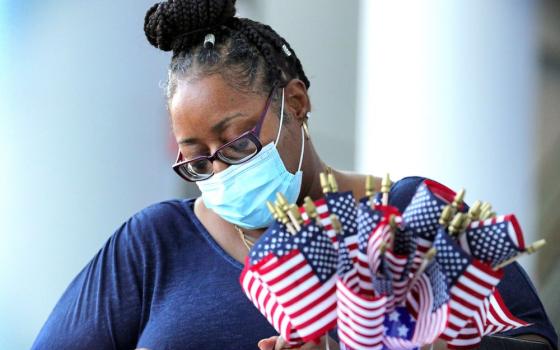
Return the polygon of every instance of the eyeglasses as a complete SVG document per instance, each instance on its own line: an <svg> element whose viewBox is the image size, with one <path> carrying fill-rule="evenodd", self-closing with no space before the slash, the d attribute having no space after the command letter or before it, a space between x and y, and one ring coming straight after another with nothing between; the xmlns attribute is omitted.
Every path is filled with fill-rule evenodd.
<svg viewBox="0 0 560 350"><path fill-rule="evenodd" d="M175 172L183 179L190 182L194 182L208 179L214 174L213 167L213 161L217 159L229 165L241 164L251 159L260 152L263 146L259 140L259 137L263 122L270 106L275 88L273 87L269 94L264 108L255 127L232 140L221 146L210 156L201 156L188 160L184 160L180 150L179 150L176 162L172 167Z"/></svg>

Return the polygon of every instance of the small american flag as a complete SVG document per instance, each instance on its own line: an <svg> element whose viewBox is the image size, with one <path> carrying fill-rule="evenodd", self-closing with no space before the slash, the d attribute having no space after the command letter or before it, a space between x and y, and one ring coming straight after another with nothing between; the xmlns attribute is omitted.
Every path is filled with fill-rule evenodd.
<svg viewBox="0 0 560 350"><path fill-rule="evenodd" d="M413 315L416 319L416 327L413 339L414 344L432 344L444 330L448 322L449 312L449 304L451 297L449 292L445 274L444 274L440 265L433 260L428 266L418 281L417 288L412 288L411 292L407 297L407 305Z"/></svg>
<svg viewBox="0 0 560 350"><path fill-rule="evenodd" d="M404 301L408 284L410 282L406 275L406 267L409 260L409 256L403 255L399 255L395 254L393 250L389 249L384 253L384 261L392 276L393 304L397 305Z"/></svg>
<svg viewBox="0 0 560 350"><path fill-rule="evenodd" d="M449 303L450 297L447 291L447 287L445 277L437 263L432 262L426 269L411 289L406 298L406 307L398 306L391 312L387 316L385 321L387 330L384 341L385 345L392 349L412 349L425 344L433 343L444 329L447 323ZM411 325L406 327L399 325L403 320L407 320L406 324ZM391 322L398 322L395 324Z"/></svg>
<svg viewBox="0 0 560 350"><path fill-rule="evenodd" d="M245 266L240 277L240 282L244 291L247 296L265 317L268 321L283 338L287 340L288 344L292 346L296 346L304 343L291 324L289 316L287 316L284 309L278 302L275 297L266 287L260 278L249 268L250 264L248 258L246 258Z"/></svg>
<svg viewBox="0 0 560 350"><path fill-rule="evenodd" d="M375 228L379 223L382 217L383 213L378 210L372 209L368 198L364 198L359 201L357 212L357 234L358 248L356 268L359 277L361 292L373 294L372 283L373 274L368 261L368 243L373 233ZM373 244L377 246L381 242ZM376 240L375 236L372 240Z"/></svg>
<svg viewBox="0 0 560 350"><path fill-rule="evenodd" d="M347 247L342 244L339 248L339 253L337 289L336 293L337 297L337 315L338 335L340 340L346 349L381 349L383 345L382 343L383 333L383 323L385 311L385 297L381 296L375 297L363 294L359 292L359 287L356 281L357 279L356 268L349 257Z"/></svg>
<svg viewBox="0 0 560 350"><path fill-rule="evenodd" d="M461 330L480 308L486 298L491 294L503 275L502 271L494 271L490 266L479 261L473 258L461 249L457 243L450 237L444 229L440 229L434 241L434 246L437 250L435 261L441 266L441 270L445 276L451 298L450 303L450 312L448 325L440 337L447 341L455 338Z"/></svg>
<svg viewBox="0 0 560 350"><path fill-rule="evenodd" d="M402 214L405 231L411 231L417 246L416 249L416 255L413 260L411 271L415 271L419 266L423 256L430 248L440 226L439 222L439 218L444 207L453 201L455 196L455 192L443 185L431 180L426 179L417 189L410 203Z"/></svg>
<svg viewBox="0 0 560 350"><path fill-rule="evenodd" d="M266 318L269 322L283 338L287 341L289 345L295 346L302 343L302 339L292 325L290 317L286 313L284 309L279 303L275 295L269 289L254 269L276 262L278 258L273 254L277 244L284 242L289 242L293 237L281 223L275 221L263 235L246 258L245 265L240 277L240 283L246 295Z"/></svg>
<svg viewBox="0 0 560 350"><path fill-rule="evenodd" d="M495 290L493 294L484 301L484 303L471 320L464 328L460 330L459 335L448 343L448 347L452 349L469 349L478 347L481 340L484 335L492 334L502 332L529 325L528 323L514 316L509 310L505 304L498 290Z"/></svg>
<svg viewBox="0 0 560 350"><path fill-rule="evenodd" d="M459 241L462 248L474 257L491 265L495 266L504 261L520 253L525 249L525 245L521 228L515 216L511 214L498 216L485 220L472 222L469 226L465 233L460 235Z"/></svg>
<svg viewBox="0 0 560 350"><path fill-rule="evenodd" d="M352 192L332 192L325 195L326 202L329 212L336 215L339 219L342 227L342 236L339 240L339 244L346 243L351 260L355 263L357 263L358 246L357 237L357 217L356 202L353 196Z"/></svg>
<svg viewBox="0 0 560 350"><path fill-rule="evenodd" d="M277 231L276 236L269 236L269 240L264 240L255 245L251 251L250 256L264 257L255 265L251 266L251 271L260 279L290 320L290 325L296 330L299 337L305 341L312 341L318 338L336 325L336 271L338 260L338 255L331 241L325 234L320 227L314 224L309 224L302 227L301 231L287 239ZM291 332L284 331L290 336Z"/></svg>
<svg viewBox="0 0 560 350"><path fill-rule="evenodd" d="M397 209L389 206L377 206L378 210L383 214L382 218L379 223L370 236L367 249L367 254L369 267L373 275L373 284L374 291L377 295L382 294L387 295L387 308L389 312L392 311L396 301L396 291L402 301L406 287L407 281L402 279L405 267L408 257L398 256L388 247L382 255L380 249L383 243L386 247L390 244L391 237L390 233L394 230L389 222L392 216L398 224L402 221Z"/></svg>

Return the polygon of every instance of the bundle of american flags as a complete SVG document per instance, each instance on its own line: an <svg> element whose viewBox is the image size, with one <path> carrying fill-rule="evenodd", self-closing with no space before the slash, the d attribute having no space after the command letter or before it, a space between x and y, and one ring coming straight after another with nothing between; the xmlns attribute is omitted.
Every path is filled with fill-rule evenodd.
<svg viewBox="0 0 560 350"><path fill-rule="evenodd" d="M275 220L249 252L240 280L244 292L290 346L298 346L305 342L316 341L329 332L336 330L342 349L415 349L440 339L446 342L449 348L466 349L476 347L483 336L525 326L526 322L512 315L503 301L496 287L503 275L502 268L523 254L532 253L545 244L542 240L526 247L520 225L514 215L496 215L488 203L475 202L469 210L463 202L464 190L457 193L434 181L426 179L417 189L409 204L402 212L389 204L391 181L386 175L379 193L373 192L373 177L366 178L366 197L356 200L351 192L340 192L332 174L320 174L324 197L316 201L306 198L303 207L288 203L280 193L275 203L267 203Z"/></svg>

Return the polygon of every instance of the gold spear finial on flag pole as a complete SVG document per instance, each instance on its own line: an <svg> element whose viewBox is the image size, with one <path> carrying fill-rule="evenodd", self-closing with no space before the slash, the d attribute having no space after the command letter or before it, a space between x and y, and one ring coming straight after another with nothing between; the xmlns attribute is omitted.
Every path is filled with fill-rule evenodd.
<svg viewBox="0 0 560 350"><path fill-rule="evenodd" d="M374 200L375 190L374 177L371 175L367 175L365 179L365 194L369 201L372 208L374 207Z"/></svg>
<svg viewBox="0 0 560 350"><path fill-rule="evenodd" d="M458 192L457 192L451 204L451 206L453 210L453 215L458 212L461 207L463 203L466 192L464 188L463 188Z"/></svg>
<svg viewBox="0 0 560 350"><path fill-rule="evenodd" d="M431 261L435 258L437 251L435 247L431 247L426 253L422 259L422 260L421 264L417 270L414 274L413 277L408 285L405 295L408 294L408 293L420 277L427 267Z"/></svg>
<svg viewBox="0 0 560 350"><path fill-rule="evenodd" d="M480 218L482 202L480 200L476 200L472 205L469 210L468 213L468 215L471 221L474 221L479 219Z"/></svg>
<svg viewBox="0 0 560 350"><path fill-rule="evenodd" d="M289 208L289 203L287 199L282 193L278 192L277 191L276 198L277 198L276 202L280 209L285 213L287 213Z"/></svg>
<svg viewBox="0 0 560 350"><path fill-rule="evenodd" d="M484 203L483 203L481 207L480 220L484 220L495 217L496 215L496 213L492 210L492 206L490 203L486 202Z"/></svg>
<svg viewBox="0 0 560 350"><path fill-rule="evenodd" d="M382 204L386 206L389 202L389 193L391 188L392 182L390 178L390 174L386 173L385 177L383 179L381 184L382 200Z"/></svg>
<svg viewBox="0 0 560 350"><path fill-rule="evenodd" d="M304 207L306 213L310 220L316 220L318 216L317 209L314 203L310 197L306 196L304 200L303 208Z"/></svg>
<svg viewBox="0 0 560 350"><path fill-rule="evenodd" d="M494 270L498 270L512 263L523 256L532 254L544 247L546 243L546 239L542 239L537 241L526 247L525 251L518 254L502 262L496 266L495 265Z"/></svg>
<svg viewBox="0 0 560 350"><path fill-rule="evenodd" d="M280 217L279 216L277 212L276 208L272 202L268 201L266 203L268 209L271 213L273 217L275 220L279 220Z"/></svg>
<svg viewBox="0 0 560 350"><path fill-rule="evenodd" d="M287 214L287 211L286 211L282 208L280 204L273 205L275 204L270 203L269 210L277 215L278 219L277 220L281 222L281 223L285 225L289 233L294 234L297 232L294 228L294 227L291 222L290 224L290 219ZM283 197L284 196L279 193L281 197ZM279 199L278 195L277 198ZM268 202L267 205L268 207Z"/></svg>
<svg viewBox="0 0 560 350"><path fill-rule="evenodd" d="M331 172L330 171L327 175L327 180L330 188L332 192L338 192L338 185L333 173Z"/></svg>
<svg viewBox="0 0 560 350"><path fill-rule="evenodd" d="M449 234L456 237L460 235L462 233L465 226L464 225L465 218L467 217L466 214L462 213L457 213L453 218L448 228Z"/></svg>
<svg viewBox="0 0 560 350"><path fill-rule="evenodd" d="M331 225L336 234L341 234L342 232L342 226L338 218L335 214L332 214L330 215Z"/></svg>
<svg viewBox="0 0 560 350"><path fill-rule="evenodd" d="M389 236L388 240L383 242L381 246L382 250L381 251L382 255L385 252L386 248L390 247L393 248L395 239L396 231L398 228L397 217L395 214L391 214L389 218L389 224L391 228L389 232Z"/></svg>
<svg viewBox="0 0 560 350"><path fill-rule="evenodd" d="M320 183L323 193L326 194L332 192L327 179L327 175L324 173L322 172L319 174L320 178Z"/></svg>
<svg viewBox="0 0 560 350"><path fill-rule="evenodd" d="M449 225L453 217L453 208L450 206L452 205L446 205L443 210L440 216L439 220L439 224L447 228Z"/></svg>

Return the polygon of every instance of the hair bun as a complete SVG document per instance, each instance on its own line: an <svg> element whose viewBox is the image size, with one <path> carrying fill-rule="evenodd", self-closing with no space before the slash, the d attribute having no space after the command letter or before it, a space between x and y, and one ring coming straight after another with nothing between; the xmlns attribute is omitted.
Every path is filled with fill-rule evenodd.
<svg viewBox="0 0 560 350"><path fill-rule="evenodd" d="M218 26L225 23L236 15L235 4L236 0L167 0L167 1L154 4L146 13L144 23L144 28L145 34L150 44L164 51L168 51L187 48L199 44L198 39L206 33L201 33L204 29ZM175 40L180 37L183 40Z"/></svg>

